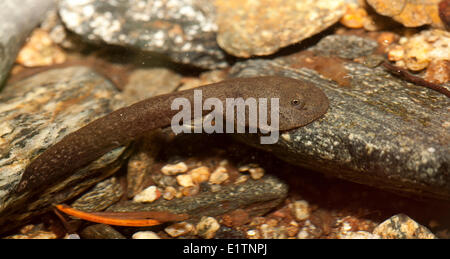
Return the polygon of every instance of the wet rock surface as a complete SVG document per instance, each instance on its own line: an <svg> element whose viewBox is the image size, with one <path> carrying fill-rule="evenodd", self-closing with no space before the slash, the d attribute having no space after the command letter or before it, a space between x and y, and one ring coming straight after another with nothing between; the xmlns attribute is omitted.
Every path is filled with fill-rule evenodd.
<svg viewBox="0 0 450 259"><path fill-rule="evenodd" d="M227 65L225 52L220 49L215 40L217 28L215 21L215 11L212 1L206 0L185 0L179 1L157 0L145 0L119 1L114 4L107 1L101 1L93 0L80 2L71 0L62 0L60 6L60 16L67 27L87 40L93 42L101 42L134 48L143 51L161 53L167 55L174 61L204 68L214 68L223 67Z"/></svg>
<svg viewBox="0 0 450 259"><path fill-rule="evenodd" d="M123 160L124 148L119 148L104 155L99 159L62 182L50 183L39 190L28 190L24 193L19 195L14 191L28 163L50 146L66 135L93 120L118 108L124 104L113 85L91 70L84 67L72 67L67 69L52 70L42 73L11 85L7 85L0 95L1 132L0 175L0 226L11 221L16 222L28 218L36 213L43 213L49 204L62 202L81 193L94 184L117 170ZM13 226L12 222L8 225Z"/></svg>
<svg viewBox="0 0 450 259"><path fill-rule="evenodd" d="M322 118L306 126L282 134L279 142L275 145L270 146L260 145L264 149L268 149L287 161L345 179L403 193L407 192L421 196L426 196L450 200L450 185L449 164L450 158L449 111L450 99L444 95L423 87L407 83L392 76L380 67L372 68L350 61L344 61L339 65L344 71L349 84L343 85L324 77L318 72L302 67L301 54L297 53L292 55L272 60L254 60L236 64L231 72L231 77L239 77L265 75L281 75L309 81L324 90L330 101L330 109ZM323 49L329 49L334 42L332 38L321 43L312 50L317 52L317 47L329 45ZM348 39L348 48L342 47L340 51L351 50L355 39L345 36L341 36ZM258 140L247 136L241 140L256 146Z"/></svg>
<svg viewBox="0 0 450 259"><path fill-rule="evenodd" d="M10 0L3 0L0 12L0 90L6 78L20 48L30 32L34 29L43 18L46 12L50 10L55 5L53 0L44 0L39 2L31 0L18 1Z"/></svg>

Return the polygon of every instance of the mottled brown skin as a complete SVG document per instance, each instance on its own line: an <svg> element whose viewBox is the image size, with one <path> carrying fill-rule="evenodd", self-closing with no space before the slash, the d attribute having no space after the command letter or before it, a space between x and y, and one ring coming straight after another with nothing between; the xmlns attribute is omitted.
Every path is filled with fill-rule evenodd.
<svg viewBox="0 0 450 259"><path fill-rule="evenodd" d="M194 89L193 89L152 97L127 107L122 108L94 121L74 132L67 135L59 142L49 148L31 162L23 174L17 189L18 193L38 189L41 185L49 185L69 176L113 149L126 144L152 129L170 126L172 117L180 111L171 109L171 104L174 99L180 97L185 97L193 103ZM307 82L284 77L271 76L270 77L241 78L228 80L196 88L202 90L203 101L207 98L214 97L219 99L225 104L225 98L264 98L279 98L280 115L279 120L279 129L283 131L303 126L310 123L325 114L329 105L326 95L318 88Z"/></svg>

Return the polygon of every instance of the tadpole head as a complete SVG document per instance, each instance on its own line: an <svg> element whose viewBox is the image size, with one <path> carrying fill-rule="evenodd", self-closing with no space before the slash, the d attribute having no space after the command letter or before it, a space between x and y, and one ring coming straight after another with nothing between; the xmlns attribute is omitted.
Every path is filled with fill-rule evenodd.
<svg viewBox="0 0 450 259"><path fill-rule="evenodd" d="M279 100L279 112L280 116L279 123L279 129L283 131L304 126L314 121L322 116L327 112L329 105L329 100L323 91L309 82L290 78L280 77L277 84L277 93Z"/></svg>

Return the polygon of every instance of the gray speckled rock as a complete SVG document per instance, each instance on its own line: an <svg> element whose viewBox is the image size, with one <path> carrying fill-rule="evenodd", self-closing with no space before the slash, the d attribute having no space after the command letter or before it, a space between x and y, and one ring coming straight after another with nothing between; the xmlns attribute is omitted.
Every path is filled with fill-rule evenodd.
<svg viewBox="0 0 450 259"><path fill-rule="evenodd" d="M126 239L124 236L112 227L108 225L100 224L97 224L89 226L82 230L80 234L82 238L87 239Z"/></svg>
<svg viewBox="0 0 450 259"><path fill-rule="evenodd" d="M97 42L101 41L111 44L130 47L144 51L151 51L165 54L175 61L206 68L226 67L225 54L216 43L216 36L217 26L215 22L215 11L212 1L206 0L150 0L112 1L88 0L82 1L62 0L60 6L60 16L67 27L87 40Z"/></svg>
<svg viewBox="0 0 450 259"><path fill-rule="evenodd" d="M138 203L130 201L120 202L108 208L107 211L123 212L124 211L167 211L173 213L186 213L190 215L192 219L199 219L203 216L218 216L237 209L246 209L250 215L262 215L270 210L280 204L287 195L288 186L273 176L266 176L256 181L251 179L243 183L237 184L230 184L222 186L220 190L214 192L210 191L205 191L193 196L187 196L171 200L159 199L151 203Z"/></svg>
<svg viewBox="0 0 450 259"><path fill-rule="evenodd" d="M17 221L25 219L37 213L42 213L42 209L53 203L60 203L77 195L114 172L119 167L125 156L123 147L111 151L70 177L50 187L39 190L32 194L27 192L19 196L13 191L20 180L21 176L29 162L50 146L66 135L91 121L120 107L123 103L116 89L111 83L88 68L84 67L71 67L64 69L51 70L6 86L0 97L0 221L1 231L5 231ZM9 222L7 226L3 225Z"/></svg>
<svg viewBox="0 0 450 259"><path fill-rule="evenodd" d="M54 4L54 0L24 0L20 1L14 0L2 0L0 3L0 89L9 72L10 68L14 62L18 51L26 38L31 31L44 17L44 15Z"/></svg>
<svg viewBox="0 0 450 259"><path fill-rule="evenodd" d="M306 167L337 177L394 191L398 193L412 193L419 196L426 196L450 200L450 99L445 96L430 89L408 83L390 74L380 67L369 68L361 64L343 60L338 64L333 64L333 60L327 63L328 67L341 65L341 70L345 71L349 85L340 85L335 81L325 78L317 72L304 67L298 53L273 60L254 60L236 64L231 71L231 77L270 75L275 74L310 81L323 90L329 98L330 108L322 118L306 126L282 134L279 142L275 145L259 145L259 138L252 136L241 138L244 142L272 151L281 158L292 163ZM354 37L349 41L348 50L354 45ZM341 49L347 36L341 36Z"/></svg>
<svg viewBox="0 0 450 259"><path fill-rule="evenodd" d="M330 35L320 40L315 46L314 46L309 49L320 55L327 56L337 56L341 58L348 59L352 59L372 54L378 46L377 42L370 39L362 38L357 36L351 35L344 36L340 35Z"/></svg>
<svg viewBox="0 0 450 259"><path fill-rule="evenodd" d="M88 212L101 211L105 209L116 202L119 201L123 194L123 189L116 177L112 177L97 184L87 192L73 202L71 206L76 209Z"/></svg>

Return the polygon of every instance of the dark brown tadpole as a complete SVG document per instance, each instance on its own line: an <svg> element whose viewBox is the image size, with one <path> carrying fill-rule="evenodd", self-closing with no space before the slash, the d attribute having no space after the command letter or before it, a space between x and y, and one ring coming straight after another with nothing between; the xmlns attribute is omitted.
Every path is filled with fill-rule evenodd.
<svg viewBox="0 0 450 259"><path fill-rule="evenodd" d="M385 60L382 64L388 71L396 75L409 82L432 89L445 95L450 98L450 91L445 88L445 87L427 81L420 77L414 75L410 73L405 69L396 66L386 61Z"/></svg>
<svg viewBox="0 0 450 259"><path fill-rule="evenodd" d="M257 100L264 99L279 98L279 130L283 131L303 126L308 124L325 114L329 105L328 99L322 90L308 82L285 77L269 76L266 77L244 78L232 79L196 88L153 97L115 111L90 123L66 136L59 142L50 147L32 161L25 170L16 191L20 192L33 192L34 189L38 190L44 185L52 185L74 173L78 170L115 148L122 146L139 137L150 130L170 126L172 119L179 111L171 109L172 103L177 98L186 98L192 105L194 101L194 90L201 90L204 99L211 98L216 98L224 104L228 98L253 98ZM207 114L205 112L199 116Z"/></svg>

